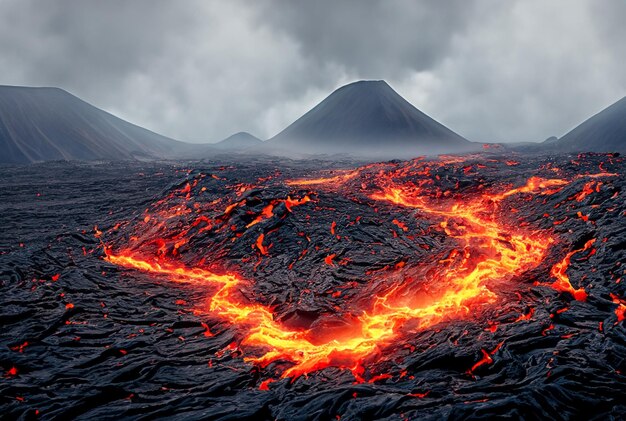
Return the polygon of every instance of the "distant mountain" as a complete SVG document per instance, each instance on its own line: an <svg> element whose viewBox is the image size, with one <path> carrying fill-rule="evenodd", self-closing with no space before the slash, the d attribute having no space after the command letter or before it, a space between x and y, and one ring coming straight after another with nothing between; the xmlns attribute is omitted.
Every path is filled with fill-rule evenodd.
<svg viewBox="0 0 626 421"><path fill-rule="evenodd" d="M221 151L241 151L261 145L263 142L262 140L246 132L238 132L210 146Z"/></svg>
<svg viewBox="0 0 626 421"><path fill-rule="evenodd" d="M0 163L27 163L52 160L95 160L106 159L117 160L143 158L168 157L187 149L188 145L160 135L120 119L87 103L63 90L56 88L40 88L5 86L0 86Z"/></svg>
<svg viewBox="0 0 626 421"><path fill-rule="evenodd" d="M355 156L365 156L377 158L409 158L415 155L460 152L479 149L479 145L470 142L420 111L404 99L384 81L359 81L339 88L320 103L277 135L264 143L266 150L275 153L320 153L324 154L345 153Z"/></svg>
<svg viewBox="0 0 626 421"><path fill-rule="evenodd" d="M557 141L551 144L562 150L575 151L608 152L626 152L626 97L625 97L590 118L566 134Z"/></svg>

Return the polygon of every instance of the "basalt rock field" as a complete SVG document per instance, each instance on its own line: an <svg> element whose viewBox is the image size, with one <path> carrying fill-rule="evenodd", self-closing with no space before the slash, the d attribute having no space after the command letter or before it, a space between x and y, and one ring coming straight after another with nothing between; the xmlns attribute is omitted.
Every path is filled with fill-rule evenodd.
<svg viewBox="0 0 626 421"><path fill-rule="evenodd" d="M234 419L492 419L496 414L526 419L567 419L585 414L586 419L620 419L626 410L626 286L622 262L626 261L626 161L617 154L576 154L553 157L498 152L496 147L477 154L367 164L261 158L228 162L57 162L0 168L0 414L9 419L117 419L121 418Z"/></svg>

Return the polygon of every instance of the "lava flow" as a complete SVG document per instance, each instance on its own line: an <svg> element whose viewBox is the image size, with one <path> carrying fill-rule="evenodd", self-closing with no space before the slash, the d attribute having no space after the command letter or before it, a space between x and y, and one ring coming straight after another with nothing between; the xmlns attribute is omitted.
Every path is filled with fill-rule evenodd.
<svg viewBox="0 0 626 421"><path fill-rule="evenodd" d="M390 212L408 213L417 222L424 221L454 245L444 259L425 262L409 257L395 266L395 271L405 275L402 281L385 285L384 273L369 274L371 285L379 285L373 293L363 286L353 288L354 294L346 299L342 328L328 331L323 325L299 327L289 326L276 318L273 306L252 300L241 290L251 290L254 282L235 272L210 269L204 260L191 266L181 259L181 246L193 244L193 235L233 235L226 244L243 241L250 236L250 248L258 253L258 264L265 258L272 258L273 242L268 238L281 228L261 225L285 221L300 210L294 207L323 209L314 192L291 190L281 198L272 199L258 210L244 210L251 199L241 197L246 192L253 192L258 186L234 186L235 195L228 199L220 197L205 204L187 204L195 192L199 195L207 190L198 188L198 179L180 189L178 195L182 202L169 205L163 210L147 213L140 223L142 236L132 236L126 246L105 245L106 259L111 263L165 277L175 282L190 283L209 290L209 305L201 308L239 328L242 335L240 343L248 355L245 360L265 368L269 363L285 361L292 364L281 372L281 377L295 377L331 366L349 369L361 380L362 366L386 347L401 339L407 332L424 329L447 320L464 317L497 299L497 286L511 280L536 267L543 261L548 249L556 240L550 232L513 225L503 215L503 209L510 197L527 195L549 196L561 190L568 180L531 177L522 186L507 188L490 188L488 193L474 193L461 200L433 188L435 180L427 163L417 170L417 160L404 167L375 164L321 178L286 180L281 185L290 188L338 188L344 185L359 186L365 193L358 200L378 212L380 206L396 208ZM583 289L573 289L565 272L574 251L552 269L555 290L570 292L577 300L587 296ZM227 221L238 208L247 221L240 226ZM324 259L329 267L336 269L337 253L328 253ZM194 215L191 222L168 225L168 220ZM392 223L410 236L412 231L403 223L394 218ZM413 280L417 265L429 269L420 273L427 279ZM333 220L330 233L339 239L337 223ZM342 189L347 197L355 190ZM465 166L464 174L471 172L473 167ZM157 202L161 210L168 200ZM253 238L246 233L261 230ZM445 161L429 165L446 166Z"/></svg>
<svg viewBox="0 0 626 421"><path fill-rule="evenodd" d="M53 418L159 417L277 419L357 419L510 417L576 419L593 409L596 417L619 418L624 411L626 360L626 158L616 154L541 156L491 150L477 155L380 163L361 167L343 161L286 161L262 157L249 160L195 162L191 171L180 163L141 162L86 164L60 162L3 170L5 234L0 252L0 325L1 412L8 419Z"/></svg>

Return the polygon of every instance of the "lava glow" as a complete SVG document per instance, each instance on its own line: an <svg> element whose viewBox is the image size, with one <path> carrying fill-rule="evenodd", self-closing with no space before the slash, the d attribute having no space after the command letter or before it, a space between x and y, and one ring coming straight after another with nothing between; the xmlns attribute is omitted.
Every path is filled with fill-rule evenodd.
<svg viewBox="0 0 626 421"><path fill-rule="evenodd" d="M587 297L587 293L583 288L575 289L572 285L566 271L570 264L572 256L580 252L585 251L591 248L596 239L588 240L583 247L568 253L563 259L563 260L554 265L550 274L556 279L550 286L556 290L562 292L569 292L577 301L585 301Z"/></svg>
<svg viewBox="0 0 626 421"><path fill-rule="evenodd" d="M335 171L336 175L326 177L311 179L306 179L290 180L286 181L286 184L292 186L301 186L324 185L337 185L342 184L360 175L360 169L348 171L348 170Z"/></svg>
<svg viewBox="0 0 626 421"><path fill-rule="evenodd" d="M423 192L418 184L397 182L397 171L380 171L376 175L376 185L368 195L372 206L387 206L413 210L416 218L427 216L437 230L454 240L455 248L446 260L435 264L428 281L431 287L426 294L410 281L381 290L349 322L349 327L329 334L315 329L295 329L286 327L274 319L272 308L246 299L240 290L253 282L235 273L217 273L202 267L187 267L171 256L155 255L130 247L105 247L108 261L119 266L141 270L177 282L193 284L206 289L209 295L208 304L201 309L217 316L240 329L243 335L239 345L247 352L245 360L263 367L273 362L286 361L292 365L282 372L282 377L295 377L331 366L349 369L359 378L366 360L400 339L408 331L427 328L447 320L466 317L480 306L494 302L498 298L493 286L504 283L539 265L555 240L550 234L510 225L503 221L501 210L508 198L515 195L549 195L559 191L567 180L531 177L523 186L513 187L496 192L478 194L463 200L439 200ZM573 288L566 274L570 259L577 249L553 268L551 274L555 280L552 286L559 291L569 292L577 299L585 299L585 290ZM287 181L287 186L336 186L359 177L361 170L339 172L327 178ZM275 217L274 209L281 201L291 213L292 207L305 205L311 201L308 195L300 199L285 199L268 205L245 227L251 229L264 220ZM257 236L253 246L263 259L271 257L271 243L266 232ZM236 202L227 206L223 218L244 202ZM324 261L333 268L335 254L328 254ZM188 182L182 192L188 200L192 191ZM411 231L406 225L394 219L394 223L404 231ZM474 367L492 360L490 354L484 352L484 360ZM207 225L212 229L215 218L204 218ZM171 240L183 241L187 230ZM145 224L152 223L159 217L145 218ZM336 225L333 221L330 233L335 236ZM407 270L403 262L395 270ZM428 176L428 167L419 174ZM423 183L433 183L428 177ZM584 249L591 247L591 240Z"/></svg>

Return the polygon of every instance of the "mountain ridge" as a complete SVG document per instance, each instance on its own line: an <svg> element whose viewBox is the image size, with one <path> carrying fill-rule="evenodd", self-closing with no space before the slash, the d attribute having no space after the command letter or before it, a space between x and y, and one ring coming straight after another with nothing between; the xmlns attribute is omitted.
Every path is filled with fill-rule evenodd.
<svg viewBox="0 0 626 421"><path fill-rule="evenodd" d="M30 87L1 85L0 93L0 162L6 163L28 163L53 160L97 160L106 159L119 160L143 158L163 158L184 147L184 143L161 135L126 121L94 106L62 89L53 87Z"/></svg>
<svg viewBox="0 0 626 421"><path fill-rule="evenodd" d="M213 148L223 151L238 151L245 150L252 147L259 146L263 141L257 137L245 131L241 131L233 134L218 142L211 144Z"/></svg>
<svg viewBox="0 0 626 421"><path fill-rule="evenodd" d="M470 150L477 149L476 145L454 132L416 108L401 96L383 80L361 80L338 88L322 101L282 131L265 142L267 146L278 152L339 153L348 153L354 155L373 155L385 158L398 157L405 157L410 154L466 152Z"/></svg>
<svg viewBox="0 0 626 421"><path fill-rule="evenodd" d="M587 119L571 130L552 144L560 149L570 151L611 152L626 152L626 96L625 96Z"/></svg>

